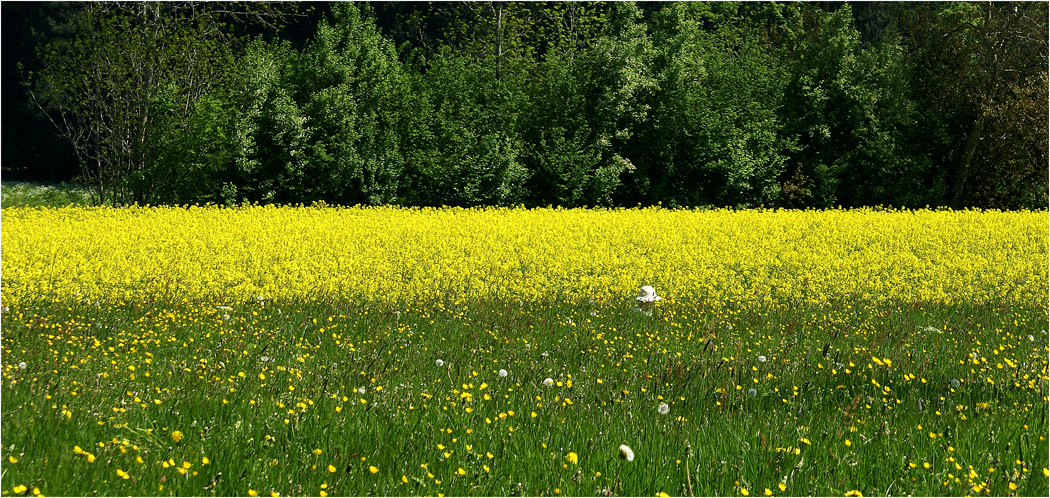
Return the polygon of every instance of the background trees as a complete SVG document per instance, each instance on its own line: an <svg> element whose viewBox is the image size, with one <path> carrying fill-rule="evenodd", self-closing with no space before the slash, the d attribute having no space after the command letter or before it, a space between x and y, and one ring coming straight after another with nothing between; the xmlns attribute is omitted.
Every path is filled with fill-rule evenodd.
<svg viewBox="0 0 1050 498"><path fill-rule="evenodd" d="M749 11L749 6L733 3L673 3L654 13L651 24L656 52L652 65L656 83L648 101L652 117L632 145L637 152L640 171L628 185L639 202L649 204L662 201L674 205L729 205L736 206L777 205L782 195L778 179L784 168L791 141L781 133L782 122L776 111L783 102L786 77L779 50L770 50L770 27L762 19L761 13Z"/></svg>
<svg viewBox="0 0 1050 498"><path fill-rule="evenodd" d="M899 3L843 4L516 2L327 4L258 4L245 9L233 3L59 4L36 11L5 5L5 68L10 68L9 46L37 45L35 58L18 55L24 86L12 87L5 69L5 123L28 120L30 105L10 106L8 96L30 104L73 147L82 177L105 203L247 202L440 205L630 205L831 207L886 204L908 206L1046 207L1047 201L1047 7L1045 3ZM5 153L5 177L34 153ZM27 17L25 33L12 35L9 13ZM5 152L10 150L20 129L4 125Z"/></svg>
<svg viewBox="0 0 1050 498"><path fill-rule="evenodd" d="M973 205L1005 208L1026 205L1047 205L1047 193L1047 4L1039 3L990 3L923 4L901 12L902 40L915 73L916 102L928 110L927 123L936 133L934 160L944 168L948 187L945 202L955 207Z"/></svg>

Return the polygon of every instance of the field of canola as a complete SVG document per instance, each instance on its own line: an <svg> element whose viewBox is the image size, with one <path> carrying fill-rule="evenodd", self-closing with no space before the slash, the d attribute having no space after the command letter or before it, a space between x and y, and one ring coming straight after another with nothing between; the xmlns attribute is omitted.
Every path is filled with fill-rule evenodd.
<svg viewBox="0 0 1050 498"><path fill-rule="evenodd" d="M328 208L5 208L2 212L2 413L0 457L2 495L526 495L954 495L1045 496L1048 490L1048 218L1045 212L910 211L758 211ZM642 304L634 299L641 285L652 285L664 300Z"/></svg>

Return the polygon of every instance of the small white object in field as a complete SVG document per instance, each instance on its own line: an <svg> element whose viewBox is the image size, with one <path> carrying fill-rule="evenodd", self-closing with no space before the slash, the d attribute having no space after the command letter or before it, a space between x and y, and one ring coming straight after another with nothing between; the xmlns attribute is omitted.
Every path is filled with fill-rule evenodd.
<svg viewBox="0 0 1050 498"><path fill-rule="evenodd" d="M658 413L662 415L665 415L669 413L670 409L669 405L665 403L660 403L658 407Z"/></svg>
<svg viewBox="0 0 1050 498"><path fill-rule="evenodd" d="M498 373L500 377L507 377L508 373L507 370L503 369L500 369Z"/></svg>
<svg viewBox="0 0 1050 498"><path fill-rule="evenodd" d="M652 302L657 301L663 298L657 295L655 289L651 286L641 286L641 294L635 298L642 302Z"/></svg>
<svg viewBox="0 0 1050 498"><path fill-rule="evenodd" d="M767 359L764 355L760 355L759 357L758 355L758 361L763 363L767 361Z"/></svg>
<svg viewBox="0 0 1050 498"><path fill-rule="evenodd" d="M554 383L553 379L549 378L546 378L543 382L544 385L548 387L551 387Z"/></svg>
<svg viewBox="0 0 1050 498"><path fill-rule="evenodd" d="M633 461L635 456L633 450L629 446L625 445L620 445L619 450L620 458L628 461L629 462Z"/></svg>
<svg viewBox="0 0 1050 498"><path fill-rule="evenodd" d="M445 362L441 359L437 359L436 362L435 362L438 367L440 367L444 366Z"/></svg>

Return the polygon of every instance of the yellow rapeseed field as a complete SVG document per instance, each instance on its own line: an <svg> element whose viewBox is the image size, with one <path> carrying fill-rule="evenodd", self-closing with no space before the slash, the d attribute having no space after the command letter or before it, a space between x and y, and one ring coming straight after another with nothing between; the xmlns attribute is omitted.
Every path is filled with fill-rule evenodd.
<svg viewBox="0 0 1050 498"><path fill-rule="evenodd" d="M396 302L501 300L607 300L635 294L641 285L653 285L665 299L755 303L798 302L829 305L844 297L880 302L980 303L1045 301L1048 287L1048 217L1046 212L906 211L864 209L845 211L703 211L648 209L583 210L531 209L247 207L241 208L192 207L70 208L57 209L7 208L2 215L2 296L6 306L28 299L77 299L125 302L147 299L179 299L219 304L256 299L303 300L339 299Z"/></svg>

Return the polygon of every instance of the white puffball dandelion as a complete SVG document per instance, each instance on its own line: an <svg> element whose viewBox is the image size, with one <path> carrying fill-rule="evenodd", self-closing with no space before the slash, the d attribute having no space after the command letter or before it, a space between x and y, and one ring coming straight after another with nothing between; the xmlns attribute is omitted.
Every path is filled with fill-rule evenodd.
<svg viewBox="0 0 1050 498"><path fill-rule="evenodd" d="M633 461L635 457L633 450L629 446L625 445L619 445L619 454L621 459L625 459L629 462Z"/></svg>
<svg viewBox="0 0 1050 498"><path fill-rule="evenodd" d="M24 370L27 368L27 364L24 362L20 362L19 364L18 362L18 367L20 370Z"/></svg>
<svg viewBox="0 0 1050 498"><path fill-rule="evenodd" d="M554 382L553 379L549 378L546 378L543 382L544 385L548 387L549 387L553 386Z"/></svg>
<svg viewBox="0 0 1050 498"><path fill-rule="evenodd" d="M435 363L437 367L443 367L445 363L442 359L437 359Z"/></svg>
<svg viewBox="0 0 1050 498"><path fill-rule="evenodd" d="M750 388L747 390L747 394L752 397L757 396L757 390L754 388Z"/></svg>
<svg viewBox="0 0 1050 498"><path fill-rule="evenodd" d="M668 414L670 410L670 408L668 404L664 403L660 403L658 406L657 410L659 414L664 415Z"/></svg>
<svg viewBox="0 0 1050 498"><path fill-rule="evenodd" d="M501 369L498 371L498 375L503 378L507 377L508 373L507 370L503 369Z"/></svg>
<svg viewBox="0 0 1050 498"><path fill-rule="evenodd" d="M958 388L960 385L961 384L959 380L954 378L952 379L951 379L950 383L953 388Z"/></svg>
<svg viewBox="0 0 1050 498"><path fill-rule="evenodd" d="M360 394L365 394L366 392L366 388L362 386L362 387L357 388L357 392Z"/></svg>
<svg viewBox="0 0 1050 498"><path fill-rule="evenodd" d="M759 362L763 363L767 361L767 358L763 355L761 355L757 358Z"/></svg>

